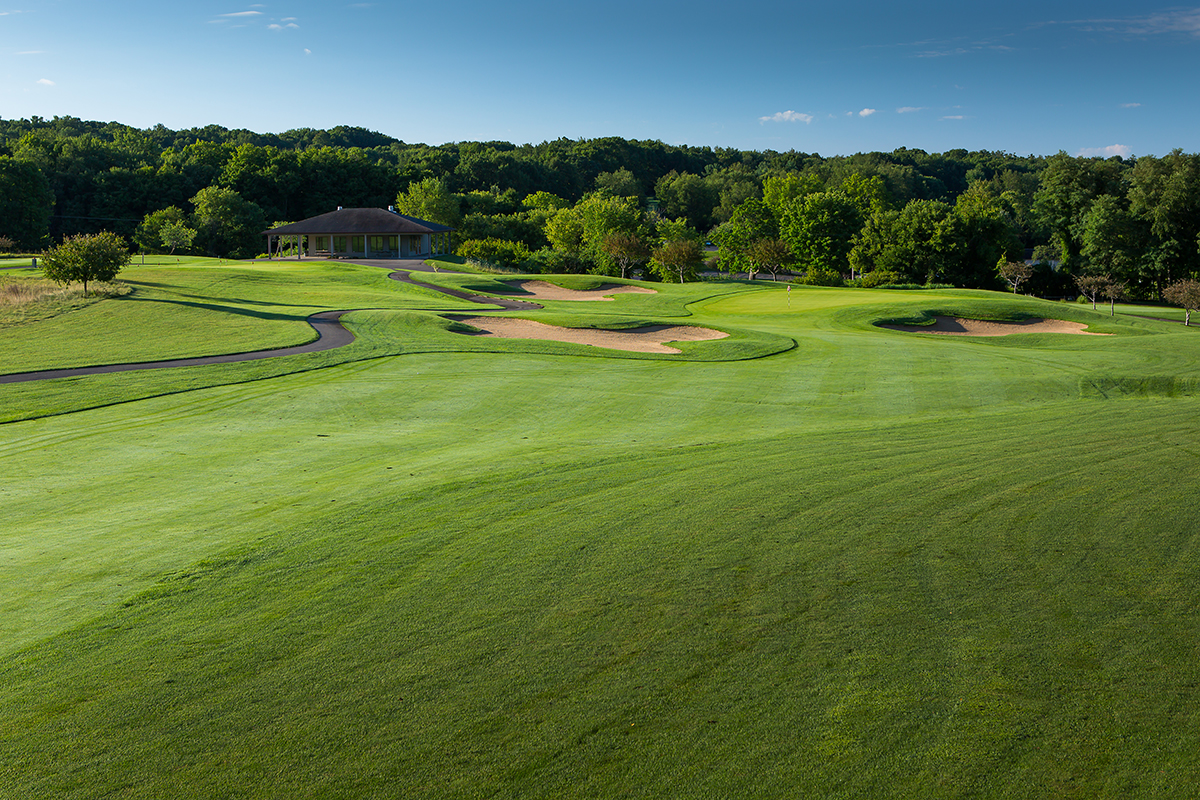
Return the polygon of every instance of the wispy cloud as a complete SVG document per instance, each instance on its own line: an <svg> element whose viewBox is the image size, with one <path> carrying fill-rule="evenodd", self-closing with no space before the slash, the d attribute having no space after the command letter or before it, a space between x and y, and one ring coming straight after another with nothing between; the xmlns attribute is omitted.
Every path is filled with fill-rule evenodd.
<svg viewBox="0 0 1200 800"><path fill-rule="evenodd" d="M220 17L225 18L241 18L257 16L261 16L264 12L256 11L244 11L240 12L235 12L217 15Z"/></svg>
<svg viewBox="0 0 1200 800"><path fill-rule="evenodd" d="M1124 103L1119 106L1121 108L1137 108L1141 106L1141 103Z"/></svg>
<svg viewBox="0 0 1200 800"><path fill-rule="evenodd" d="M29 51L21 51L16 53L17 56L24 56L37 55L44 54L45 51L35 50Z"/></svg>
<svg viewBox="0 0 1200 800"><path fill-rule="evenodd" d="M803 122L807 124L811 123L814 118L812 115L796 112L792 110L778 112L773 115L760 117L760 123L773 122Z"/></svg>
<svg viewBox="0 0 1200 800"><path fill-rule="evenodd" d="M1106 157L1117 156L1126 157L1132 152L1132 148L1125 145L1115 144L1106 147L1092 148L1082 148L1076 154L1077 157L1092 157L1097 156Z"/></svg>
<svg viewBox="0 0 1200 800"><path fill-rule="evenodd" d="M282 25L273 23L267 26L269 30L276 30L281 31L287 29L299 29L300 26L293 22Z"/></svg>
<svg viewBox="0 0 1200 800"><path fill-rule="evenodd" d="M913 113L922 111L927 109L924 107L909 107L900 107L896 109L896 113L900 114Z"/></svg>
<svg viewBox="0 0 1200 800"><path fill-rule="evenodd" d="M303 51L306 56L308 56L312 54L311 50L307 48L306 47Z"/></svg>
<svg viewBox="0 0 1200 800"><path fill-rule="evenodd" d="M944 116L939 119L943 120L961 120L965 119L965 115L947 115L949 116Z"/></svg>
<svg viewBox="0 0 1200 800"><path fill-rule="evenodd" d="M861 111L857 112L859 117L866 117L877 113L877 110L872 108L863 108Z"/></svg>
<svg viewBox="0 0 1200 800"><path fill-rule="evenodd" d="M36 81L37 84L48 86L55 86L56 84L55 82L48 79L43 78Z"/></svg>
<svg viewBox="0 0 1200 800"><path fill-rule="evenodd" d="M1055 21L1046 24L1061 24L1092 32L1105 32L1141 36L1182 33L1200 37L1200 8L1178 8L1152 14L1144 17L1112 18Z"/></svg>

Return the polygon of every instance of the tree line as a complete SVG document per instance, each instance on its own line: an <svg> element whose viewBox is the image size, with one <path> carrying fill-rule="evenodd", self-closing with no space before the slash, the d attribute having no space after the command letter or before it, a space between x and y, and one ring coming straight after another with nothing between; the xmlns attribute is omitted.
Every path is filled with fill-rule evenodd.
<svg viewBox="0 0 1200 800"><path fill-rule="evenodd" d="M1200 273L1200 157L1176 151L1164 157L1108 158L1018 156L1002 152L953 150L940 154L911 149L830 157L807 153L682 146L613 137L516 145L502 141L415 145L362 128L302 129L271 135L214 126L178 131L85 121L71 117L0 120L0 234L25 250L38 250L71 235L112 230L141 249L249 257L263 250L262 229L344 207L386 206L456 227L460 252L493 263L526 264L529 268L626 274L641 268L665 278L687 279L700 265L683 265L706 238L718 246L718 268L744 273L799 271L812 282L938 283L987 288L1003 286L999 265L1021 262L1031 249L1039 262L1023 285L1032 294L1074 294L1074 277L1103 273L1138 297L1157 297L1168 284Z"/></svg>

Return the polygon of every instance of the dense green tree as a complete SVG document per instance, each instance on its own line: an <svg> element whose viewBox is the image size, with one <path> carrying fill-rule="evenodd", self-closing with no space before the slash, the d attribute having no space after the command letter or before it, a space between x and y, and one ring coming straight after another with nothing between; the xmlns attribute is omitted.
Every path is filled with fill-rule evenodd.
<svg viewBox="0 0 1200 800"><path fill-rule="evenodd" d="M96 234L84 234L67 237L62 243L47 250L42 256L41 269L47 278L59 284L82 283L84 295L88 295L88 283L98 281L112 281L131 260L131 255L122 239L109 231Z"/></svg>
<svg viewBox="0 0 1200 800"><path fill-rule="evenodd" d="M1096 199L1084 218L1081 233L1081 255L1085 266L1083 271L1108 273L1134 286L1134 291L1141 296L1150 297L1157 294L1157 287L1153 286L1154 276L1143 272L1141 268L1149 241L1149 227L1145 222L1133 216L1126 208L1122 198L1110 195L1104 195Z"/></svg>
<svg viewBox="0 0 1200 800"><path fill-rule="evenodd" d="M810 271L844 273L850 270L849 255L856 235L862 227L863 221L859 206L852 198L840 191L809 194L791 202L785 206L780 225L781 238L789 244L800 267Z"/></svg>
<svg viewBox="0 0 1200 800"><path fill-rule="evenodd" d="M816 175L802 175L794 173L770 176L763 181L763 201L777 218L782 218L785 209L795 201L809 195L824 191L824 182Z"/></svg>
<svg viewBox="0 0 1200 800"><path fill-rule="evenodd" d="M134 241L143 251L158 253L170 246L164 243L161 233L164 227L170 224L183 225L187 223L187 215L179 207L171 206L166 208L146 214L143 220L138 226L133 237Z"/></svg>
<svg viewBox="0 0 1200 800"><path fill-rule="evenodd" d="M214 186L203 189L191 200L194 207L192 220L198 246L211 256L242 258L247 258L260 251L264 243L261 235L266 225L262 210L255 204L245 200L232 190Z"/></svg>
<svg viewBox="0 0 1200 800"><path fill-rule="evenodd" d="M395 208L399 213L450 227L457 227L461 218L461 214L458 200L449 190L444 182L438 178L427 178L409 186L395 198Z"/></svg>
<svg viewBox="0 0 1200 800"><path fill-rule="evenodd" d="M752 198L741 203L733 212L729 220L710 231L709 238L718 246L718 258L722 269L729 272L751 271L751 265L748 260L750 247L757 241L779 239L779 224L774 214L764 201Z"/></svg>
<svg viewBox="0 0 1200 800"><path fill-rule="evenodd" d="M602 172L595 178L595 189L605 191L614 196L621 197L632 197L640 200L644 196L642 186L634 174L629 170L623 167L613 172Z"/></svg>
<svg viewBox="0 0 1200 800"><path fill-rule="evenodd" d="M16 160L8 156L0 155L0 234L10 237L18 246L30 250L36 250L44 244L49 231L49 223L54 198L46 179L36 165Z"/></svg>
<svg viewBox="0 0 1200 800"><path fill-rule="evenodd" d="M1000 200L993 195L985 181L973 184L956 199L954 211L962 249L954 270L945 274L942 280L953 285L974 288L989 288L997 284L995 266L1001 259L1008 261L1023 260L1023 252L1017 239L1011 218L1007 215Z"/></svg>
<svg viewBox="0 0 1200 800"><path fill-rule="evenodd" d="M856 240L850 255L851 267L864 274L881 271L898 274L907 282L933 282L945 280L946 275L957 272L956 263L961 257L961 238L953 207L943 202L932 200L912 200L900 212L877 207L867 219Z"/></svg>
<svg viewBox="0 0 1200 800"><path fill-rule="evenodd" d="M713 212L719 202L719 192L699 175L688 173L678 173L674 171L659 179L655 188L656 196L660 203L660 208L665 215L672 218L685 218L690 226L698 230L706 230L712 226Z"/></svg>
<svg viewBox="0 0 1200 800"><path fill-rule="evenodd" d="M1041 185L1035 194L1034 211L1046 226L1061 250L1063 267L1070 272L1081 268L1082 236L1084 220L1095 199L1105 195L1124 195L1124 189L1122 181L1125 165L1117 160L1074 158L1061 151L1047 160L1047 165L1041 176Z"/></svg>
<svg viewBox="0 0 1200 800"><path fill-rule="evenodd" d="M1200 232L1200 155L1191 155L1175 150L1164 158L1144 157L1138 159L1130 174L1129 207L1132 216L1149 226L1150 238L1145 256L1140 262L1142 285L1148 283L1159 289L1180 279L1200 273L1200 250L1196 247Z"/></svg>

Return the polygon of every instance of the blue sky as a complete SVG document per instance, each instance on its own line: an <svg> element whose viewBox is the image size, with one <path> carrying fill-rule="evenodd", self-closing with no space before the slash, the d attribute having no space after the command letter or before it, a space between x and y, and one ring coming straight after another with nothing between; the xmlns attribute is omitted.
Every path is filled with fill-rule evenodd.
<svg viewBox="0 0 1200 800"><path fill-rule="evenodd" d="M908 146L933 152L954 148L1003 150L1019 154L1157 154L1199 150L1200 108L1193 85L1200 66L1200 8L1107 2L920 3L913 6L851 0L829 3L611 1L603 5L524 0L504 3L457 0L436 4L283 0L261 3L62 0L0 0L0 117L65 116L180 128L212 124L274 132L300 127L363 126L412 142L502 140L523 143L558 138L614 136L685 144L843 154Z"/></svg>

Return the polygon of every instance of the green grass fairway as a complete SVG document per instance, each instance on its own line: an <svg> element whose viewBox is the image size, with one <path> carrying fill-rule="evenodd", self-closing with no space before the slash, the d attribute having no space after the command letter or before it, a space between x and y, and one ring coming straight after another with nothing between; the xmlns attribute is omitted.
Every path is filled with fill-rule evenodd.
<svg viewBox="0 0 1200 800"><path fill-rule="evenodd" d="M670 356L628 354L577 345L466 338L434 311L483 309L387 280L385 271L305 262L299 265L167 264L129 270L134 294L1 333L27 369L66 358L37 348L39 325L64 344L75 330L103 337L76 361L151 351L188 354L190 316L243 349L289 338L312 310L349 307L357 341L343 350L257 362L0 386L0 643L0 797L107 798L725 798L1173 798L1189 796L1200 782L1200 541L1192 510L1200 498L1200 335L1182 325L993 293L868 291L730 283L668 286L608 303L547 303L544 311L503 312L564 325L618 327L653 321L714 326L732 334ZM876 323L946 313L1000 320L1042 316L1082 321L1106 337L1036 334L979 340L893 332ZM482 292L494 276L435 275L429 280ZM576 289L592 278L550 276ZM137 343L148 325L162 342Z"/></svg>

